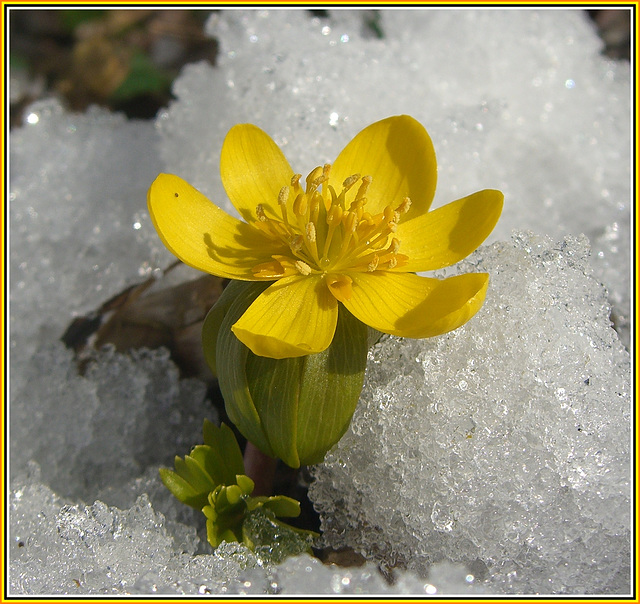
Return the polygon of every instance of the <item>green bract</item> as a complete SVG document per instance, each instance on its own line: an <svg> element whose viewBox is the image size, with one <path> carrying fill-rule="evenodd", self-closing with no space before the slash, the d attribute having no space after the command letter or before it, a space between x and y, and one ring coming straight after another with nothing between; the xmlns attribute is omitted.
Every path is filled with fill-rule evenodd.
<svg viewBox="0 0 640 604"><path fill-rule="evenodd" d="M275 517L297 517L300 513L300 502L285 496L253 497L254 481L244 474L243 458L232 430L223 423L219 428L205 419L203 431L205 444L196 446L184 459L176 456L175 461L176 472L162 467L160 473L163 483L180 501L202 511L207 519L207 535L209 543L215 548L223 541L237 541L243 543L252 550L259 546L271 546L269 542L263 544L254 527L256 514L264 516L266 521L277 528L280 534L285 535L299 547L300 551L309 550L315 533L289 526Z"/></svg>
<svg viewBox="0 0 640 604"><path fill-rule="evenodd" d="M267 455L280 458L291 467L319 463L347 429L359 398L363 383L367 357L369 328L340 307L335 335L329 347L322 352L301 357L278 359L254 355L232 332L231 327L269 284L262 282L246 282L234 281L229 284L220 299L207 316L203 329L203 344L207 361L218 378L228 415L243 435ZM305 317L300 315L299 320L305 322Z"/></svg>

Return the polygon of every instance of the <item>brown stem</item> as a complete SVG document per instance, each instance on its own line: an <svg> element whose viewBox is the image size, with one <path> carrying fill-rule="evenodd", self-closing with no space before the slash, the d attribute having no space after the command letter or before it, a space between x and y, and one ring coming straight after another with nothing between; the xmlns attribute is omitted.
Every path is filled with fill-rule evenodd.
<svg viewBox="0 0 640 604"><path fill-rule="evenodd" d="M249 441L247 441L244 454L245 473L255 482L255 488L252 495L257 496L272 496L277 460L265 454Z"/></svg>

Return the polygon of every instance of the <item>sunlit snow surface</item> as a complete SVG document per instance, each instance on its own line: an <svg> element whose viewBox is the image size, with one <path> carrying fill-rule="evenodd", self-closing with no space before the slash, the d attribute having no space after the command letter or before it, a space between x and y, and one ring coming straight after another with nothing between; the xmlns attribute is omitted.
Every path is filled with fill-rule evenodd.
<svg viewBox="0 0 640 604"><path fill-rule="evenodd" d="M31 106L23 127L12 132L10 152L10 423L11 462L10 589L15 593L626 593L629 589L629 463L630 363L629 359L630 175L629 65L600 58L600 42L581 11L416 10L402 11L335 11L327 18L314 18L304 11L221 11L210 18L206 29L221 42L218 65L197 64L186 67L174 86L177 100L152 123L133 122L99 109L72 116L52 101ZM159 242L146 212L146 188L160 170L180 174L231 212L218 175L219 148L228 129L237 122L253 122L271 134L299 173L332 159L357 131L379 118L406 112L425 124L434 142L440 170L435 206L488 186L505 191L505 211L491 239L459 269L489 271L492 279L486 305L470 323L454 333L423 342L386 338L372 350L364 392L350 430L317 470L310 494L321 515L326 545L354 547L371 561L364 567L340 570L303 555L275 567L236 545L212 553L203 539L201 516L174 501L158 480L157 469L199 441L202 418L214 418L201 381L180 379L164 351L124 356L105 350L83 376L58 339L74 315L91 310L126 286L167 266L172 258ZM375 564L400 567L392 587L378 574ZM609 326L610 305L619 333Z"/></svg>

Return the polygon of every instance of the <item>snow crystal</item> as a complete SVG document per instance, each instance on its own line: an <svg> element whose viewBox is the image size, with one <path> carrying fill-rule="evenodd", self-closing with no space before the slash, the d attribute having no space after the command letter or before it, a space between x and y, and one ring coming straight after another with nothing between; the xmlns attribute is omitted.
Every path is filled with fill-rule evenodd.
<svg viewBox="0 0 640 604"><path fill-rule="evenodd" d="M187 65L174 85L175 101L152 122L135 122L94 107L81 116L67 112L53 99L32 105L10 139L9 241L10 347L10 591L15 594L330 594L623 593L629 589L629 369L630 293L630 64L602 59L600 43L584 12L576 10L416 10L332 11L321 17L302 10L222 10L211 15L206 30L220 41L219 63ZM240 544L225 544L212 553L206 542L202 515L176 502L158 479L158 469L199 441L203 417L216 420L204 383L182 379L165 351L123 353L102 349L82 366L58 341L73 317L89 312L140 278L156 275L174 259L157 237L146 210L146 190L159 171L176 172L231 212L217 169L224 134L238 122L253 122L271 134L300 173L334 158L355 133L378 118L408 112L426 126L433 140L440 170L435 207L487 186L505 191L505 212L490 240L460 270L489 270L492 279L486 305L466 327L425 343L387 338L373 350L361 402L349 432L317 470L311 494L322 517L325 542L365 552L369 561L360 568L330 567L304 555L270 566ZM378 561L394 576L392 586L375 570ZM507 243L513 229L533 231L552 239L521 233Z"/></svg>
<svg viewBox="0 0 640 604"><path fill-rule="evenodd" d="M606 292L590 275L587 241L570 237L556 244L548 238L518 233L511 242L485 246L460 265L460 271L488 271L492 277L485 305L471 321L452 333L427 340L385 339L371 351L364 390L349 431L316 469L310 495L321 515L324 540L335 548L350 546L365 556L393 566L399 564L423 574L434 561L447 560L482 565L482 576L491 590L521 593L583 593L628 590L630 509L630 358L610 324Z"/></svg>

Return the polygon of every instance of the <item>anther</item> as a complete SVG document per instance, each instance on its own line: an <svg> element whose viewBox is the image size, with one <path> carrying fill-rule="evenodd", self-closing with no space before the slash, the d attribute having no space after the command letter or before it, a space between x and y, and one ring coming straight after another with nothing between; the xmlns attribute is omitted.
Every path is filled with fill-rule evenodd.
<svg viewBox="0 0 640 604"><path fill-rule="evenodd" d="M293 252L298 252L302 247L304 243L303 237L299 234L292 238L290 242L290 246Z"/></svg>
<svg viewBox="0 0 640 604"><path fill-rule="evenodd" d="M395 268L397 266L398 262L397 258L394 256L389 260L388 264L388 268L391 269Z"/></svg>
<svg viewBox="0 0 640 604"><path fill-rule="evenodd" d="M368 188L372 181L372 177L369 175L365 175L367 176L362 177L362 183L360 186L356 195L356 200L358 200L365 197Z"/></svg>
<svg viewBox="0 0 640 604"><path fill-rule="evenodd" d="M370 262L367 267L368 272L372 272L376 270L378 266L379 262L379 257L376 253Z"/></svg>
<svg viewBox="0 0 640 604"><path fill-rule="evenodd" d="M322 174L317 177L313 180L311 184L315 188L319 187L320 185L328 180L329 176L329 170L324 169L329 165L327 163L323 168Z"/></svg>
<svg viewBox="0 0 640 604"><path fill-rule="evenodd" d="M354 174L346 178L342 184L344 189L348 190L360 179L360 175L358 174Z"/></svg>
<svg viewBox="0 0 640 604"><path fill-rule="evenodd" d="M290 193L290 187L285 186L283 187L282 187L278 195L278 202L280 205L284 205L287 203Z"/></svg>
<svg viewBox="0 0 640 604"><path fill-rule="evenodd" d="M352 233L356 231L357 225L357 215L353 212L347 212L343 217L343 221L346 233Z"/></svg>
<svg viewBox="0 0 640 604"><path fill-rule="evenodd" d="M256 213L257 217L260 222L267 222L268 218L265 213L263 204L258 204L256 208Z"/></svg>
<svg viewBox="0 0 640 604"><path fill-rule="evenodd" d="M297 216L301 216L306 214L307 208L307 199L306 195L301 193L296 198L293 204L293 211Z"/></svg>
<svg viewBox="0 0 640 604"><path fill-rule="evenodd" d="M395 254L398 252L400 245L400 241L396 238L394 237L391 242L389 246L388 251L393 254Z"/></svg>
<svg viewBox="0 0 640 604"><path fill-rule="evenodd" d="M314 184L317 179L322 176L323 167L319 166L312 170L309 174L306 179L306 183L307 191L308 193L311 189L315 189L318 185Z"/></svg>
<svg viewBox="0 0 640 604"><path fill-rule="evenodd" d="M295 263L295 267L301 274L306 276L310 274L312 270L310 266L304 262L298 259Z"/></svg>
<svg viewBox="0 0 640 604"><path fill-rule="evenodd" d="M396 212L403 214L407 213L411 206L411 201L409 197L405 197L400 205L396 208Z"/></svg>
<svg viewBox="0 0 640 604"><path fill-rule="evenodd" d="M316 231L315 226L313 222L309 222L306 226L306 231L307 239L311 242L315 242L316 240Z"/></svg>
<svg viewBox="0 0 640 604"><path fill-rule="evenodd" d="M394 221L395 215L395 213L391 206L386 206L384 209L383 214L383 218L384 222L388 223Z"/></svg>

